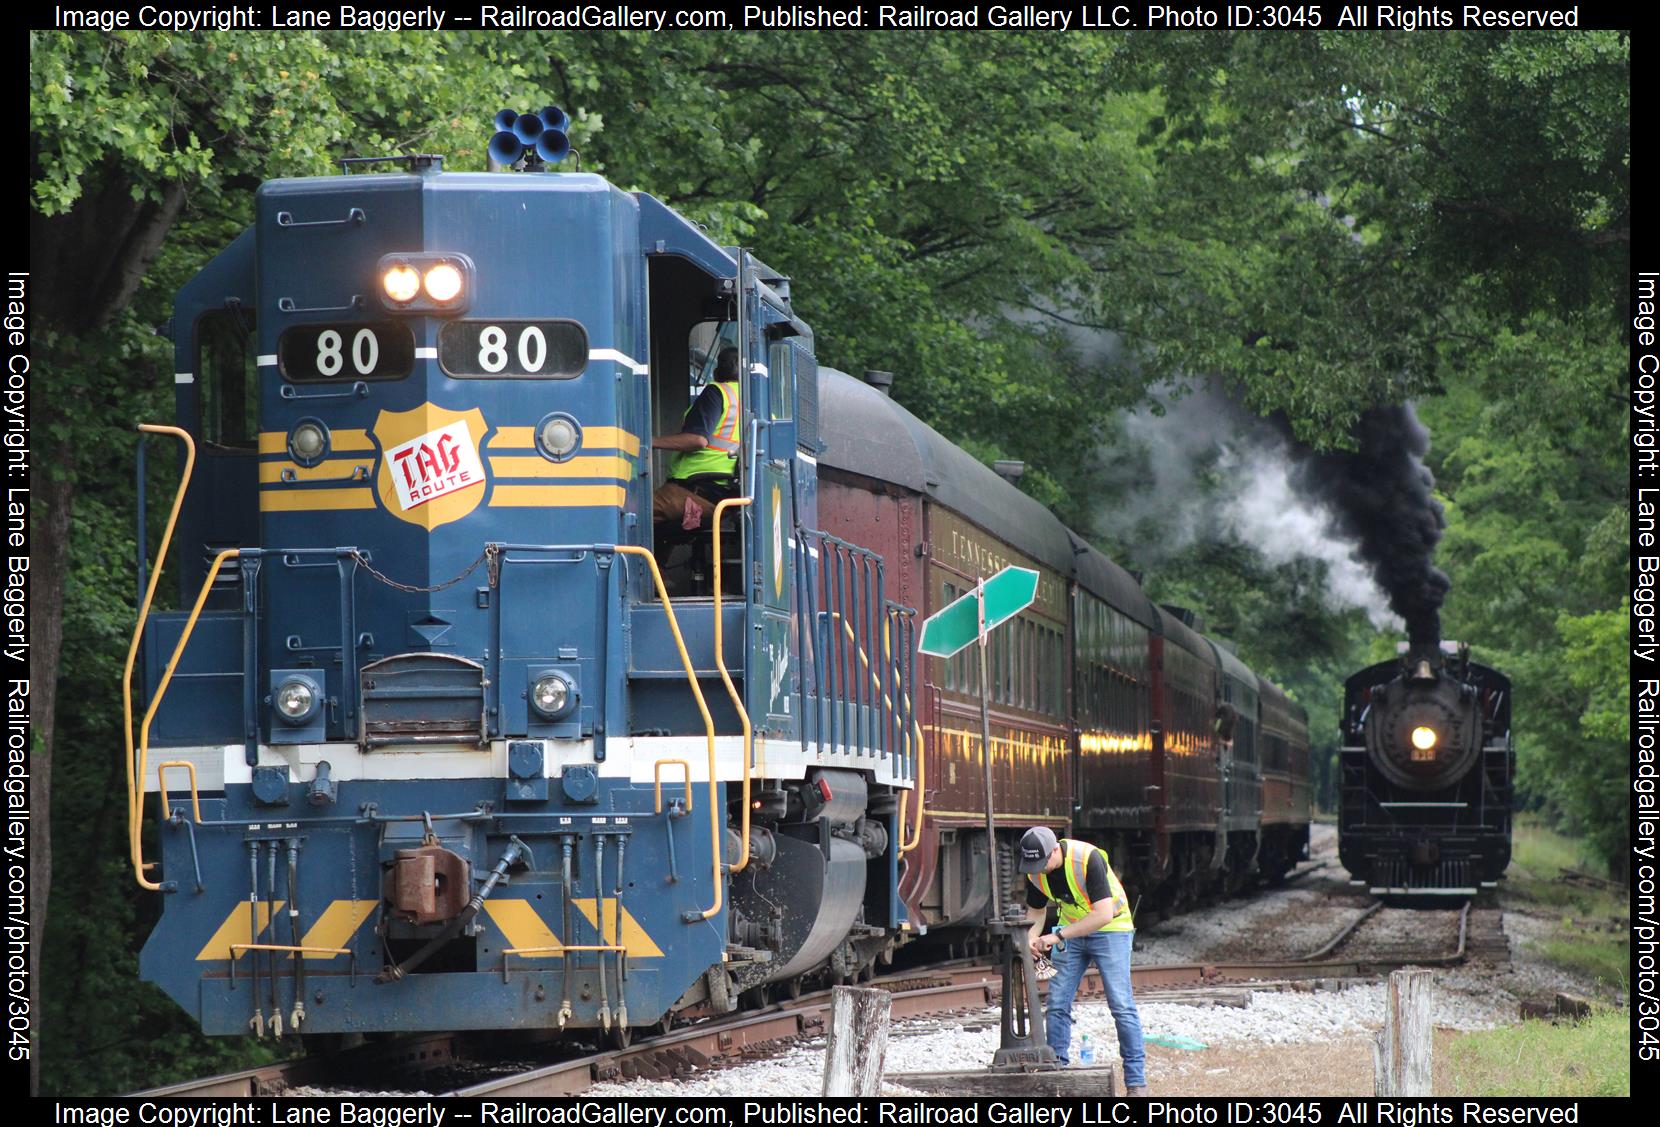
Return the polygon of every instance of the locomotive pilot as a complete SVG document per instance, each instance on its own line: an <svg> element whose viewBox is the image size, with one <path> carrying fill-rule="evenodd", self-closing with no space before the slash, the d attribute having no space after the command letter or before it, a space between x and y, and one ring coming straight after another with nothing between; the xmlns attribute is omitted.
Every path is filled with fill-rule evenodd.
<svg viewBox="0 0 1660 1127"><path fill-rule="evenodd" d="M736 348L726 347L718 355L714 377L688 409L679 434L654 436L651 447L671 452L666 483L653 493L653 517L658 524L676 523L687 532L699 528L721 500L734 495L742 421L739 354Z"/></svg>
<svg viewBox="0 0 1660 1127"><path fill-rule="evenodd" d="M1021 840L1020 871L1028 876L1027 909L1032 954L1049 957L1057 969L1049 990L1046 1019L1047 1041L1062 1064L1069 1063L1073 1000L1090 961L1096 963L1117 1031L1127 1095L1147 1096L1143 1034L1131 987L1131 952L1134 929L1131 907L1104 851L1088 842L1058 838L1047 826L1029 828ZM1059 926L1047 934L1043 928L1049 904L1057 905Z"/></svg>

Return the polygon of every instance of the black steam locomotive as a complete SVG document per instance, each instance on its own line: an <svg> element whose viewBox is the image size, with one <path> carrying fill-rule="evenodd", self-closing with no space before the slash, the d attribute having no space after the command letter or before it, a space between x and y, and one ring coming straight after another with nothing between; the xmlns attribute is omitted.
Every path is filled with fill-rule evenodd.
<svg viewBox="0 0 1660 1127"><path fill-rule="evenodd" d="M1467 643L1416 641L1402 647L1402 658L1364 668L1346 681L1342 734L1339 851L1353 883L1381 896L1472 896L1495 885L1511 859L1511 801L1515 759L1511 735L1511 681L1495 669L1472 661Z"/></svg>

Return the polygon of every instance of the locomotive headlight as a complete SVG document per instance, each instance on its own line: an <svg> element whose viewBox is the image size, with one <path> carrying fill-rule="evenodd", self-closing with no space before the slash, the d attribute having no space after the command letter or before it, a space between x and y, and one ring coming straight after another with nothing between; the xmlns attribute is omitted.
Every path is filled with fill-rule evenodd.
<svg viewBox="0 0 1660 1127"><path fill-rule="evenodd" d="M388 298L397 303L406 303L414 299L419 291L422 281L420 273L408 263L395 263L385 270L382 277L383 287Z"/></svg>
<svg viewBox="0 0 1660 1127"><path fill-rule="evenodd" d="M272 698L277 714L284 722L295 725L304 724L315 714L319 705L318 695L313 685L302 679L292 678L282 683Z"/></svg>
<svg viewBox="0 0 1660 1127"><path fill-rule="evenodd" d="M1414 747L1421 751L1427 751L1433 749L1436 745L1438 737L1434 729L1426 726L1418 726L1413 729L1410 736L1411 741Z"/></svg>
<svg viewBox="0 0 1660 1127"><path fill-rule="evenodd" d="M444 262L430 268L425 275L424 284L427 295L435 302L446 303L453 301L461 292L463 281L462 273L452 263Z"/></svg>
<svg viewBox="0 0 1660 1127"><path fill-rule="evenodd" d="M563 462L574 454L581 442L581 429L576 420L567 414L555 413L546 417L539 423L537 431L537 444L540 452L549 459L556 462Z"/></svg>
<svg viewBox="0 0 1660 1127"><path fill-rule="evenodd" d="M303 466L309 467L317 464L329 453L330 441L326 427L319 420L307 419L298 423L289 434L288 441L289 452L294 461Z"/></svg>
<svg viewBox="0 0 1660 1127"><path fill-rule="evenodd" d="M557 719L567 711L573 701L572 686L567 678L557 673L550 673L539 678L531 688L530 702L535 712L548 719Z"/></svg>

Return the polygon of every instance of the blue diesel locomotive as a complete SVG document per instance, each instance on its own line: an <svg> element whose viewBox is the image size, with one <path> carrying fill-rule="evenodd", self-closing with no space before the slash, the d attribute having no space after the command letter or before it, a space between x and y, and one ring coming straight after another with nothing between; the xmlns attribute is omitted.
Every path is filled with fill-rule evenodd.
<svg viewBox="0 0 1660 1127"><path fill-rule="evenodd" d="M886 598L882 559L816 529L817 384L811 331L791 311L788 281L743 251L719 246L661 202L586 173L445 173L438 157L411 156L329 177L269 181L258 190L255 222L179 291L172 321L178 426L140 428L183 440L186 461L161 547L177 542L182 611L151 610L158 575L140 564L141 614L129 659L129 832L138 882L165 895L140 968L215 1035L520 1027L599 1028L617 1038L684 1008L733 1009L739 994L819 968L849 977L893 949L906 925L899 868L920 732L910 713L914 615ZM689 396L725 347L741 351L745 424L736 493L709 527L653 546L650 435L678 431ZM157 838L148 844L144 794L160 791ZM141 545L145 450L139 452Z"/></svg>

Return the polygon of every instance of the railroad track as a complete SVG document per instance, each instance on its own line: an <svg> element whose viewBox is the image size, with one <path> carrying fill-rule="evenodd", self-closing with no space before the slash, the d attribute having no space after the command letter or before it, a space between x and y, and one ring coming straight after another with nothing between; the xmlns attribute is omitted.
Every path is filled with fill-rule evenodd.
<svg viewBox="0 0 1660 1127"><path fill-rule="evenodd" d="M1337 950L1356 945L1355 938L1373 918L1398 924L1403 920L1414 933L1404 940L1374 942L1367 954L1347 956L1357 961L1421 965L1425 966L1454 965L1474 959L1492 963L1509 963L1510 956L1509 942L1502 925L1502 912L1492 908L1477 909L1472 901L1465 901L1453 919L1453 912L1388 907L1380 900L1371 904L1320 947L1296 961L1306 964L1328 959ZM1456 944L1450 953L1445 950L1448 933L1456 925Z"/></svg>
<svg viewBox="0 0 1660 1127"><path fill-rule="evenodd" d="M771 1047L823 1034L832 996L827 989L756 1010L708 1020L661 1035L640 1039L626 1049L612 1049L528 1068L520 1066L508 1074L448 1085L445 1095L475 1097L523 1097L577 1095L597 1083L638 1078L661 1079L677 1077ZM412 1072L459 1069L469 1057L470 1038L464 1034L432 1034L350 1051L332 1059L307 1058L136 1093L141 1096L272 1096L299 1088L326 1088L333 1077L346 1075L355 1090L378 1086L369 1079L376 1071L405 1078ZM1373 959L1173 964L1135 967L1132 972L1136 992L1158 995L1264 980L1281 983L1299 980L1374 976L1398 965L1431 963L1420 957L1394 961ZM979 1011L1000 1001L1001 981L996 967L985 963L961 963L880 977L866 984L892 992L892 1017L900 1019ZM1092 968L1080 989L1084 996L1101 994L1099 980Z"/></svg>

